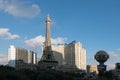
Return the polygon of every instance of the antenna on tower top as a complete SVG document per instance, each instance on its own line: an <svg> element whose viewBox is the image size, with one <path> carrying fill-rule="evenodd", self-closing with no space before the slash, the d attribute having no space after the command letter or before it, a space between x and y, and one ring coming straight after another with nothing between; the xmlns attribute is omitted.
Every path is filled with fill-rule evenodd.
<svg viewBox="0 0 120 80"><path fill-rule="evenodd" d="M46 19L46 21L50 21L49 22L51 21L49 16L49 12Z"/></svg>
<svg viewBox="0 0 120 80"><path fill-rule="evenodd" d="M48 12L47 17L49 17L49 13Z"/></svg>

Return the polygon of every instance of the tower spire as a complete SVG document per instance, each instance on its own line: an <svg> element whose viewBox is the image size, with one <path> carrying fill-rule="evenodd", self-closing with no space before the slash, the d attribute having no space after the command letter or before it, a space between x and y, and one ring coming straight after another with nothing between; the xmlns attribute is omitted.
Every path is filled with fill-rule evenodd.
<svg viewBox="0 0 120 80"><path fill-rule="evenodd" d="M51 20L49 16L49 12L46 19L46 22L51 22Z"/></svg>
<svg viewBox="0 0 120 80"><path fill-rule="evenodd" d="M50 23L51 21L49 15L48 15L46 19L46 33L45 42L45 46L51 46L50 33Z"/></svg>
<svg viewBox="0 0 120 80"><path fill-rule="evenodd" d="M49 17L49 13L48 12L47 17Z"/></svg>

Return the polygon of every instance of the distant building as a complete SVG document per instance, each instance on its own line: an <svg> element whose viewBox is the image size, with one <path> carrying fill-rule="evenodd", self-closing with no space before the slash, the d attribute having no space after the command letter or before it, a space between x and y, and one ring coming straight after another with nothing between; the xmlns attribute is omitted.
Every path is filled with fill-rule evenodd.
<svg viewBox="0 0 120 80"><path fill-rule="evenodd" d="M25 49L16 47L12 45L11 45L8 50L8 65L12 67L16 67L17 66L18 68L18 65L27 64L36 64L37 62L37 54L33 51L32 51Z"/></svg>
<svg viewBox="0 0 120 80"><path fill-rule="evenodd" d="M115 65L114 76L116 76L116 80L120 80L120 63L116 63Z"/></svg>
<svg viewBox="0 0 120 80"><path fill-rule="evenodd" d="M98 74L98 72L97 65L87 65L87 73L90 74Z"/></svg>
<svg viewBox="0 0 120 80"><path fill-rule="evenodd" d="M69 69L67 68L72 69L74 68L82 70L86 70L86 50L83 48L81 43L79 42L77 42L73 41L72 43L68 44L54 45L52 45L52 50L56 61L57 60L58 61L58 65L61 66L67 67L65 68L67 69Z"/></svg>

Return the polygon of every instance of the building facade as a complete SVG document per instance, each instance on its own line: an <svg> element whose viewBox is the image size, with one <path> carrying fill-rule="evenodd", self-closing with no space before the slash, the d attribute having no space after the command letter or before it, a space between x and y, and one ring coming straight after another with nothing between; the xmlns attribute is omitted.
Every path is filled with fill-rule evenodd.
<svg viewBox="0 0 120 80"><path fill-rule="evenodd" d="M65 64L65 58L64 53L65 55L64 49L64 45L52 45L53 54L55 58L55 60L59 61L58 62L58 65L62 65Z"/></svg>
<svg viewBox="0 0 120 80"><path fill-rule="evenodd" d="M82 70L86 70L86 50L83 48L81 43L80 42L76 42L74 41L69 44L65 45L65 60L67 65L75 67Z"/></svg>
<svg viewBox="0 0 120 80"><path fill-rule="evenodd" d="M89 74L93 73L98 74L98 72L97 65L87 65L87 73Z"/></svg>
<svg viewBox="0 0 120 80"><path fill-rule="evenodd" d="M37 62L37 54L33 51L32 51L25 49L16 47L12 45L11 45L8 50L8 65L12 67L16 67L17 65L26 64L36 64Z"/></svg>
<svg viewBox="0 0 120 80"><path fill-rule="evenodd" d="M113 73L114 75L116 80L120 80L120 63L115 63L115 69Z"/></svg>
<svg viewBox="0 0 120 80"><path fill-rule="evenodd" d="M52 48L53 54L55 58L58 62L58 65L61 66L66 66L68 68L76 68L82 70L86 70L86 50L83 48L81 43L80 42L76 42L74 41L69 44L56 45L52 45Z"/></svg>

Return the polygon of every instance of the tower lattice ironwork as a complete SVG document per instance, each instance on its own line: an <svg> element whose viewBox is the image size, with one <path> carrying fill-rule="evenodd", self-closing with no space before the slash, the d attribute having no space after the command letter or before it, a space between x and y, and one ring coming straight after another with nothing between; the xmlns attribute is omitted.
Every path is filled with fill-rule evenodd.
<svg viewBox="0 0 120 80"><path fill-rule="evenodd" d="M59 62L55 60L51 46L50 32L50 23L51 21L49 15L48 15L46 19L46 34L44 47L42 56L40 61L39 64L43 66L41 67L48 68L55 68L58 63Z"/></svg>

